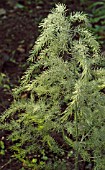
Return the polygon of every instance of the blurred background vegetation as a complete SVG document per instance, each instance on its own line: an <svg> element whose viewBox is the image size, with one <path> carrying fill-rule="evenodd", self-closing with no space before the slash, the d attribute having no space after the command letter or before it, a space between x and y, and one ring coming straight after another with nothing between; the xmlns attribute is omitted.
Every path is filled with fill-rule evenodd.
<svg viewBox="0 0 105 170"><path fill-rule="evenodd" d="M9 5L16 7L14 8L18 8L26 10L31 7L31 10L28 11L31 12L33 6L36 6L37 8L37 9L41 10L41 7L44 8L45 12L48 12L50 8L52 8L55 4L56 3L62 3L66 4L70 11L83 11L83 12L88 14L92 28L91 28L93 32L96 36L100 43L103 44L105 43L105 0L72 0L51 0L53 1L47 0L7 0ZM43 16L39 16L39 18L43 18Z"/></svg>
<svg viewBox="0 0 105 170"><path fill-rule="evenodd" d="M27 67L27 65L26 61L29 55L29 51L33 48L32 47L40 32L39 28L38 27L40 21L47 16L50 10L54 7L56 3L62 3L66 4L68 11L68 13L75 11L82 11L87 14L90 21L89 29L91 30L100 44L102 54L105 58L105 0L0 0L0 114L2 114L5 109L8 108L13 99L12 94L12 89L19 85L20 79ZM8 153L2 161L1 160L0 166L5 165L5 164L10 158L10 153ZM1 135L0 137L0 141L2 139ZM9 169L7 166L4 168ZM9 134L3 134L5 136ZM9 143L8 145L7 143L7 149L8 147ZM15 165L14 170L16 167Z"/></svg>

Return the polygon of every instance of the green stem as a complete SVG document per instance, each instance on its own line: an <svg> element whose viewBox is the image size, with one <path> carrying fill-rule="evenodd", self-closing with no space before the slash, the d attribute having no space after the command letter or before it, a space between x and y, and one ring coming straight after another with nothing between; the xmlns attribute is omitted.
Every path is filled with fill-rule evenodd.
<svg viewBox="0 0 105 170"><path fill-rule="evenodd" d="M75 161L75 170L78 170L78 153L79 155L78 150L78 108L76 103L76 107L75 118L76 124L75 122L76 135L76 148Z"/></svg>

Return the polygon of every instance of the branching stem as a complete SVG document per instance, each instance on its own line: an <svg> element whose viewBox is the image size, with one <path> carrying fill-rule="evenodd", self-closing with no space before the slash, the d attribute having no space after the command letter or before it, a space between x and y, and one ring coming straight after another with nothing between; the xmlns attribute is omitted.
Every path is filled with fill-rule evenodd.
<svg viewBox="0 0 105 170"><path fill-rule="evenodd" d="M75 117L75 122L76 136L76 148L75 161L75 170L78 170L78 153L79 155L78 150L78 109L77 104L76 102L76 106Z"/></svg>

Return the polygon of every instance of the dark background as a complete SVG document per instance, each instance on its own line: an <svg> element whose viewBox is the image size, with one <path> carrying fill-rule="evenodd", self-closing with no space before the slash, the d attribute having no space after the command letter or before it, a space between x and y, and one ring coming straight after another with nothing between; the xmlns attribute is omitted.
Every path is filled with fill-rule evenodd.
<svg viewBox="0 0 105 170"><path fill-rule="evenodd" d="M27 69L27 65L26 61L29 55L29 51L30 51L34 43L40 32L38 28L39 22L48 15L49 11L56 5L54 4L59 2L66 4L68 11L67 13L74 11L84 11L84 13L87 13L90 20L91 29L99 42L103 53L105 56L105 45L104 47L105 39L105 0L100 1L86 0L59 0L61 1L55 0L50 1L48 0L0 0L0 114L4 114L3 113L7 107L8 108L12 100L12 89L19 85L20 79L23 73ZM6 142L6 147L7 152L5 156L0 158L0 170L18 170L22 166L16 161L10 162L10 158L11 154L8 150L10 143ZM0 134L1 140L8 134L1 132Z"/></svg>

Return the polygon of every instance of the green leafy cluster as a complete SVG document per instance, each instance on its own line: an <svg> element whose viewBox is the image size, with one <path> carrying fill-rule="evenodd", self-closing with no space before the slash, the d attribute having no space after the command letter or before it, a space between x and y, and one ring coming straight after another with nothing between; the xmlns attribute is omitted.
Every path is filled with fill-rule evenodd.
<svg viewBox="0 0 105 170"><path fill-rule="evenodd" d="M13 144L11 148L14 152L14 156L26 164L30 165L31 168L36 169L45 168L46 164L54 164L60 156L64 157L66 162L66 156L71 158L76 157L76 162L83 161L94 163L94 169L103 170L105 169L105 114L105 96L104 92L105 84L105 67L102 63L103 59L99 54L99 45L88 29L88 20L86 15L80 12L70 14L69 18L66 15L66 7L59 3L44 20L40 25L42 31L34 46L28 59L29 67L22 78L20 86L14 90L14 100L10 107L1 117L1 129L5 129L10 131L9 140L12 140ZM55 154L58 158L48 157ZM76 170L77 164L76 163L75 170Z"/></svg>
<svg viewBox="0 0 105 170"><path fill-rule="evenodd" d="M88 14L90 18L90 23L92 24L92 28L91 29L95 34L100 43L104 45L105 33L105 2L104 0L98 1L100 0L96 1L87 1L81 0L81 5L84 5L84 9Z"/></svg>

